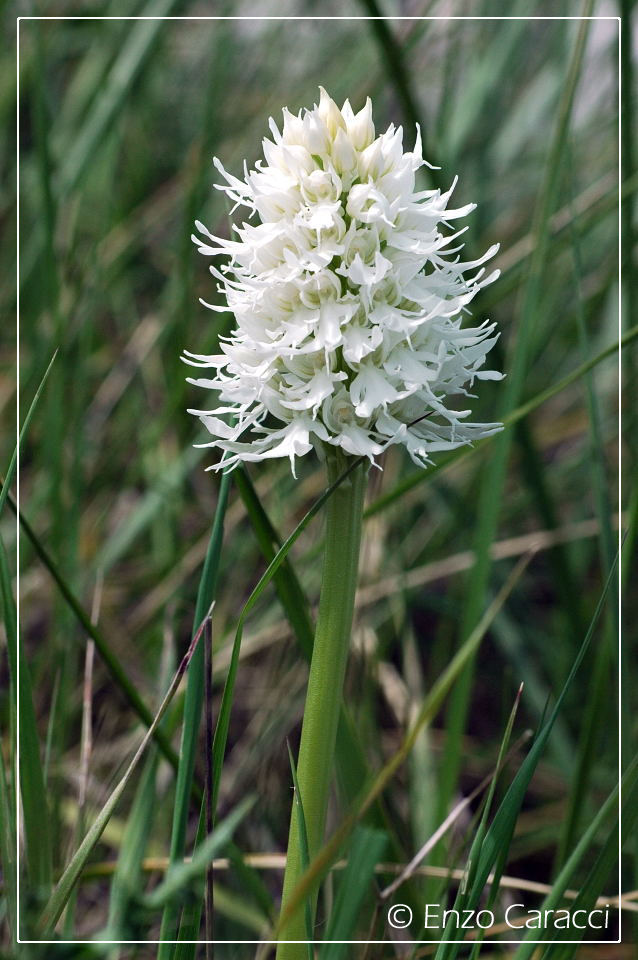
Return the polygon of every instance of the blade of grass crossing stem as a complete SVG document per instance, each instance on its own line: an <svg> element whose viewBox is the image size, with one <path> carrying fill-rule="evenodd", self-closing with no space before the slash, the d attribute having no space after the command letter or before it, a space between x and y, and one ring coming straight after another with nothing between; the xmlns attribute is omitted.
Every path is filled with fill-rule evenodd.
<svg viewBox="0 0 638 960"><path fill-rule="evenodd" d="M469 896L468 892L472 889L487 827L487 823L494 795L498 775L501 768L505 754L503 747L505 743L509 743L514 720L517 711L521 689L519 689L515 704L511 713L499 754L495 772L474 839L471 846L467 861L465 873L453 904L453 909L459 912L461 916L466 916L463 912L467 906ZM514 828L512 823L512 829L506 843L502 843L500 851L495 862L494 873L489 899L494 900L497 894L501 875L507 860L507 854ZM450 923L442 936L453 941L456 937L455 928ZM478 956L483 933L482 928L479 932L479 939L472 952L473 957Z"/></svg>
<svg viewBox="0 0 638 960"><path fill-rule="evenodd" d="M494 776L491 781L488 795L484 807L477 833L468 857L466 877L464 879L459 893L464 895L468 887L472 885L474 878L474 868L485 834L494 796L497 780L504 764L523 688L522 683L518 691L499 750ZM502 851L495 864L494 875L488 899L488 908L493 904L498 893L500 878L507 859L508 844ZM480 953L481 945L484 935L484 931L481 927L478 931L476 944L473 948L470 960L476 960Z"/></svg>
<svg viewBox="0 0 638 960"><path fill-rule="evenodd" d="M352 811L342 822L314 859L309 868L300 878L285 914L280 917L276 931L282 927L293 913L297 911L308 893L316 887L337 858L344 843L366 812L381 794L398 770L407 759L422 730L426 728L438 714L454 684L469 660L477 651L487 631L529 563L530 554L519 561L475 628L427 694L411 727L391 759L376 775L371 785L365 787Z"/></svg>
<svg viewBox="0 0 638 960"><path fill-rule="evenodd" d="M346 941L337 943L326 942L320 947L319 960L342 960L349 954L351 947L348 941L352 940L360 924L364 898L371 893L376 865L381 859L387 844L387 838L384 832L360 826L354 833L348 856L347 865L340 880L336 899L324 937L325 941Z"/></svg>
<svg viewBox="0 0 638 960"><path fill-rule="evenodd" d="M471 888L474 880L475 868L479 852L486 832L488 819L490 814L496 786L509 745L515 719L518 709L522 688L522 684L517 693L500 746L494 776L491 781L483 810L477 831L469 853L466 870L466 875L461 886L461 892L464 896L466 888Z"/></svg>
<svg viewBox="0 0 638 960"><path fill-rule="evenodd" d="M214 778L212 804L213 817L216 809L234 694L234 689L245 622L249 614L266 588L280 568L292 546L310 522L314 518L334 492L364 460L358 457L323 493L314 503L277 552L248 598L241 610L236 630L230 662L224 688L213 741L213 772ZM165 944L161 944L157 960L164 960L173 954L167 950L162 951Z"/></svg>
<svg viewBox="0 0 638 960"><path fill-rule="evenodd" d="M501 803L483 842L477 859L473 882L464 904L466 909L474 909L478 903L493 868L503 851L509 847L516 821L528 787L568 691L590 645L599 619L604 608L610 584L615 568L615 563L606 582L586 635L551 714L540 730L534 742ZM451 943L441 943L436 954L436 960L449 960L458 954L453 942L463 931L455 929L452 916L444 935Z"/></svg>
<svg viewBox="0 0 638 960"><path fill-rule="evenodd" d="M184 705L184 715L174 805L169 859L172 864L184 857L186 833L204 697L204 650L201 644L194 655L188 677ZM198 590L194 622L196 628L215 597L223 538L224 521L231 481L231 474L223 474L220 483L217 506L209 545ZM177 927L177 911L169 900L164 910L161 924L160 941L174 940ZM160 943L157 960L164 960L173 954L172 944Z"/></svg>
<svg viewBox="0 0 638 960"><path fill-rule="evenodd" d="M563 378L519 406L502 421L506 430L531 413L547 401L576 382L590 370L620 350L624 349L638 337L638 325L631 328L615 343L606 348L590 360L582 364ZM447 455L442 456L426 470L417 470L410 473L391 490L379 497L368 506L364 514L364 519L383 511L392 505L407 493L421 484L432 479L433 475L460 459L481 449L493 442L493 438L477 441L474 446L461 448Z"/></svg>
<svg viewBox="0 0 638 960"><path fill-rule="evenodd" d="M18 711L17 715L18 767L27 863L30 887L36 896L44 900L48 897L52 878L52 859L51 840L47 812L48 802L42 766L40 744L38 735L29 668L17 626L16 611L12 590L6 551L0 538L0 588L2 596L3 614L7 638L8 657L12 688L17 694Z"/></svg>
<svg viewBox="0 0 638 960"><path fill-rule="evenodd" d="M67 866L39 918L37 927L40 938L46 938L53 930L67 903L70 895L112 815L119 801L148 746L188 668L204 628L204 621L193 639L176 672L149 729L135 753L124 774L112 792Z"/></svg>
<svg viewBox="0 0 638 960"><path fill-rule="evenodd" d="M541 906L542 911L556 909L574 876L576 870L583 861L604 822L615 812L615 824L618 818L618 798L619 788L617 784L591 821L554 882L551 891L544 900ZM585 886L580 888L578 900L596 899L597 895L593 893L593 886L600 888L608 876L610 870L618 856L618 845L616 829L611 832L615 839L610 845L608 836L585 882ZM536 945L531 942L536 935L531 929L525 936L522 944L515 953L515 960L528 960L536 950ZM628 797L636 800L636 775L638 771L638 762L636 759L623 778L623 789L629 788ZM630 814L630 822L636 823L637 809L635 803ZM576 910L575 903L569 907ZM624 804L624 813L629 811ZM572 930L569 938L573 938Z"/></svg>
<svg viewBox="0 0 638 960"><path fill-rule="evenodd" d="M235 829L255 803L255 797L247 797L222 821L194 852L193 857L188 861L170 866L164 881L149 894L142 898L142 902L149 910L154 910L169 902L180 898L185 890L194 882L204 875L212 858L230 842Z"/></svg>
<svg viewBox="0 0 638 960"><path fill-rule="evenodd" d="M0 516L1 516L5 505L9 489L12 484L17 462L22 445L38 402L57 354L57 349L53 355L41 379L21 428L17 444L11 458L0 493Z"/></svg>
<svg viewBox="0 0 638 960"><path fill-rule="evenodd" d="M293 783L294 796L293 803L297 810L298 827L301 855L302 869L306 870L309 865L309 853L307 831L302 799L298 782L296 768L291 748L288 741L287 746ZM304 907L306 938L310 942L313 938L313 930L312 909L310 898L307 898ZM307 943L307 951L309 960L313 960L313 950L312 943Z"/></svg>
<svg viewBox="0 0 638 960"><path fill-rule="evenodd" d="M560 181L561 160L567 136L575 91L580 74L590 21L580 20L577 37L558 111L556 125L546 164L544 176L535 211L532 232L535 244L522 297L518 335L514 343L514 353L504 388L504 415L513 412L519 402L523 391L537 309L543 286L542 276L549 236L549 219L555 207ZM477 621L484 604L491 566L490 548L496 533L512 438L511 431L505 431L494 440L491 456L482 479L477 513L478 519L474 539L475 563L470 573L462 617L461 636L467 636ZM458 778L461 760L462 738L465 727L473 676L473 665L471 661L453 692L448 708L445 761L441 769L437 814L441 820L446 812ZM586 0L582 15L589 16L594 0Z"/></svg>

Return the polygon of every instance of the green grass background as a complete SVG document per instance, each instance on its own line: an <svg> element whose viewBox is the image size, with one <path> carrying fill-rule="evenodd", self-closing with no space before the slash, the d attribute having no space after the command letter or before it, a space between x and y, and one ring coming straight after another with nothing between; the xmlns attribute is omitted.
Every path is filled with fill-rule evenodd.
<svg viewBox="0 0 638 960"><path fill-rule="evenodd" d="M233 318L204 310L197 298L215 299L214 282L189 239L194 218L225 231L227 213L211 162L214 153L235 173L258 158L269 115L313 105L321 83L337 101L373 99L377 129L402 122L409 146L421 121L426 159L442 168L422 183L447 186L458 173L457 202L478 202L465 238L470 255L498 240L503 277L475 301L474 317L499 323L498 365L508 374L504 384L483 384L473 408L477 419L504 418L618 341L621 291L625 331L637 323L631 273L634 193L631 43L618 47L617 21L446 19L469 12L459 3L423 2L384 7L382 12L443 20L317 20L316 16L377 14L376 1L316 7L296 1L277 12L312 19L291 21L25 20L20 23L20 392L22 421L54 352L58 351L25 436L20 465L20 501L34 537L20 536L20 646L11 652L16 529L9 507L3 513L3 602L9 656L3 659L3 948L14 953L15 660L23 656L21 702L23 822L22 935L32 935L49 890L109 797L144 731L130 696L154 710L208 603L196 614L196 596L221 490L208 453L192 447L204 434L185 408L202 404L179 359L182 348L211 353ZM407 862L455 803L493 769L518 686L525 682L512 737L538 728L557 698L583 640L615 555L619 509L628 532L623 578L631 587L637 500L630 480L635 465L635 351L625 347L624 503L618 504L618 365L615 351L479 449L420 474L397 448L372 475L361 565L361 587L345 699L361 758L375 772L392 758L427 693L540 531L549 534L492 622L475 659L462 671L444 705L383 791L364 840L356 832L351 855L362 871L340 887L338 870L324 883L319 937L336 928L345 939L389 936L374 895L373 865L362 852L371 843L380 861ZM283 853L293 792L286 738L296 750L308 669L301 648L318 595L322 528L320 515L297 538L275 585L266 588L246 621L219 784L218 815L222 823L248 795L259 799L235 829L230 869L216 871L215 935L221 939L259 939L276 913L282 870L241 868L240 854ZM617 600L614 580L602 617L539 761L502 864L507 876L551 884L618 780ZM201 901L201 876L179 879L164 905L142 899L163 881L176 803L184 808L185 852L192 852L200 804L154 746L131 778L56 929L58 938L150 939ZM238 616L277 544L289 534L324 488L321 467L308 455L294 481L285 462L256 466L230 483L213 621L213 717L217 719ZM0 152L6 179L2 195L3 314L12 312L15 63L4 51L0 105L7 130ZM20 13L71 16L253 15L253 8L151 1L22 7ZM569 888L617 894L613 812L588 838L587 852L569 873ZM91 744L82 729L87 634L35 548L36 540L101 633L91 675ZM464 867L481 811L476 801L426 861L435 870ZM592 6L537 2L474 6L472 15L578 15ZM152 957L155 947L24 947L21 955ZM3 348L4 464L11 458L15 350ZM442 902L458 882L438 875L412 881L406 903ZM163 736L182 757L183 684L162 723ZM622 717L628 765L635 731L632 668L628 665ZM395 957L394 945L323 950L320 956ZM622 207L619 215L618 73L624 80ZM635 889L635 837L626 836L624 890ZM339 825L353 797L341 785L330 811L330 829ZM514 756L495 791L492 814L527 749ZM196 789L206 775L203 729L194 746ZM592 5L594 14L631 16L631 2ZM253 957L252 946L217 946L217 957ZM515 948L489 944L481 956L513 956ZM582 948L552 945L546 956L565 958ZM122 665L119 679L104 665L104 649ZM634 929L629 907L622 922L629 951ZM618 278L620 228L625 260L622 292ZM576 954L610 959L611 946ZM496 907L509 903L516 889L501 888Z"/></svg>

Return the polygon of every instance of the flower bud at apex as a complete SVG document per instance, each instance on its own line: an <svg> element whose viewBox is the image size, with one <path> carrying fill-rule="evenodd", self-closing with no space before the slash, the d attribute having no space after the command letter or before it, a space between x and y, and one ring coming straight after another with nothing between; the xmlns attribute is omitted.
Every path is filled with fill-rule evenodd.
<svg viewBox="0 0 638 960"><path fill-rule="evenodd" d="M389 445L403 445L417 465L426 465L434 451L452 449L501 429L501 424L469 422L466 400L475 381L501 378L501 373L484 368L486 356L497 339L493 322L465 328L462 322L475 295L497 275L485 275L481 266L497 252L495 245L477 260L461 262L458 236L448 224L467 215L474 205L448 209L452 191L415 190L415 173L422 164L420 132L413 152L404 152L402 129L392 126L376 139L370 99L356 115L347 100L340 110L322 87L318 106L294 116L284 107L282 130L270 119L270 137L263 140L264 161L240 179L225 171L219 159L214 164L226 182L218 185L235 204L248 210L248 220L235 229L232 240L213 235L198 221L195 242L205 256L228 255L227 264L210 268L237 324L221 342L218 355L184 354L189 365L214 371L212 378L190 381L218 393L218 408L197 412L213 439L203 445L222 450L222 460L214 468L232 468L240 462L288 457L294 474L295 458L331 445L345 457L366 456L374 464Z"/></svg>
<svg viewBox="0 0 638 960"><path fill-rule="evenodd" d="M346 125L340 110L332 99L327 93L324 88L320 86L320 100L318 112L325 125L332 140L335 139L338 129L346 130Z"/></svg>

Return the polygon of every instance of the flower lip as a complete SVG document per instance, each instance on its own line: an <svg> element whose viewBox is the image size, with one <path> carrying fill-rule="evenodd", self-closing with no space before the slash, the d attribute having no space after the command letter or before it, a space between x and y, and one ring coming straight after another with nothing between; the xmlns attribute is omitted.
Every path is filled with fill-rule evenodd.
<svg viewBox="0 0 638 960"><path fill-rule="evenodd" d="M419 129L413 152L404 152L401 127L376 135L370 99L357 114L347 100L340 109L321 87L318 106L294 115L284 107L281 130L271 118L270 137L263 140L264 159L240 178L228 173L216 157L214 163L224 182L215 186L250 214L228 240L213 234L197 220L194 241L204 255L229 257L223 268L210 267L227 307L202 302L215 311L231 311L237 324L217 355L185 354L187 364L213 370L213 377L193 381L218 393L219 407L197 412L211 435L207 445L222 451L221 467L233 468L238 462L287 457L294 472L295 459L321 446L334 446L353 456L367 456L374 464L388 446L402 444L416 463L426 465L435 451L453 448L494 432L501 425L469 422L469 410L458 410L455 398L467 396L475 381L501 379L501 373L485 368L486 356L498 337L493 324L465 328L461 321L478 290L497 279L497 270L486 276L484 264L498 251L495 244L480 258L462 263L457 241L466 228L452 230L448 224L469 214L475 205L448 208L456 178L447 192L418 189L414 177L423 164Z"/></svg>

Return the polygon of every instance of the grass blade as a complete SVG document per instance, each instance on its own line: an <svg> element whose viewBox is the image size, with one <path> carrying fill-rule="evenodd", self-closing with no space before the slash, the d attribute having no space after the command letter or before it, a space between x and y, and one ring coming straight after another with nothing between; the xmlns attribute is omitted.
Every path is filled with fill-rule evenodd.
<svg viewBox="0 0 638 960"><path fill-rule="evenodd" d="M17 626L15 603L12 592L8 563L4 544L0 538L0 584L12 687L17 693L18 714L19 770L26 852L30 886L35 895L44 899L49 895L52 877L52 860L51 837L49 831L48 802L41 758L41 751L37 728L29 668Z"/></svg>
<svg viewBox="0 0 638 960"><path fill-rule="evenodd" d="M555 208L560 182L561 158L567 138L574 96L581 70L590 21L584 18L580 23L557 114L556 125L547 158L544 175L534 214L532 233L535 242L527 279L523 289L518 332L513 346L513 356L507 366L508 376L504 383L503 413L507 415L513 411L521 399L532 345L532 334L542 288L542 275L548 246L550 217ZM490 547L496 533L512 440L511 431L505 431L495 438L489 463L485 472L478 499L477 513L478 519L474 537L475 563L469 576L461 626L461 637L466 636L474 626L483 608L491 569ZM466 724L474 667L472 661L455 689L448 708L446 746L446 760L441 772L438 800L440 816L447 810L457 782L461 761L461 743ZM586 0L582 14L589 17L594 0Z"/></svg>
<svg viewBox="0 0 638 960"><path fill-rule="evenodd" d="M561 901L576 869L583 860L602 825L612 812L616 811L617 818L619 786L617 784L589 824L571 853L552 886L551 893L544 899L541 910L555 909ZM612 832L613 842L609 843L609 836L595 862L583 888L579 891L579 895L570 910L582 907L584 902L595 901L598 894L594 892L593 888L600 890L618 856L617 834L615 830ZM636 779L638 771L638 763L636 759L623 778L623 789L629 787L628 796L633 802L632 806L624 804L625 812L630 814L628 820L630 827L638 818ZM536 945L528 942L536 937L534 931L529 931L515 954L515 960L528 960L536 950ZM573 930L569 937L573 938Z"/></svg>
<svg viewBox="0 0 638 960"><path fill-rule="evenodd" d="M336 943L323 943L319 954L320 960L341 960L348 955L351 948L348 941L352 939L361 918L362 905L365 897L369 894L375 871L375 867L382 857L387 844L387 836L382 832L365 827L359 827L354 833L345 871L340 880L336 899L324 937L325 941L343 941Z"/></svg>
<svg viewBox="0 0 638 960"><path fill-rule="evenodd" d="M41 379L33 398L19 434L18 442L12 455L0 492L0 516L1 516L5 505L9 490L11 486L22 444L27 432L36 407L46 382L49 374L57 355L57 349L53 355Z"/></svg>
<svg viewBox="0 0 638 960"><path fill-rule="evenodd" d="M171 866L164 881L151 893L143 898L143 904L150 909L154 910L177 898L182 890L204 874L211 860L230 840L235 829L255 803L255 797L249 797L241 801L237 806L204 840L196 849L190 861Z"/></svg>
<svg viewBox="0 0 638 960"><path fill-rule="evenodd" d="M201 645L194 655L187 683L184 706L184 714L173 815L169 860L173 863L181 860L184 855L188 817L204 696L204 649ZM224 523L231 481L230 475L223 475L221 480L214 522L197 596L194 624L194 630L209 605L215 598L223 538ZM177 925L177 915L172 904L168 901L162 917L160 940L168 941L174 938ZM158 953L159 960L171 955L172 947L168 944L161 944Z"/></svg>
<svg viewBox="0 0 638 960"><path fill-rule="evenodd" d="M39 933L44 939L52 932L67 903L70 896L80 876L129 782L164 715L191 661L204 627L203 622L195 635L174 676L156 715L121 779L111 794L64 871L49 900L41 914L38 923Z"/></svg>
<svg viewBox="0 0 638 960"><path fill-rule="evenodd" d="M492 778L477 831L468 858L466 875L462 887L463 892L473 884L475 870L478 854L481 848L486 831L497 782L509 745L523 687L522 683L517 693L516 699L510 714L506 728L499 750L494 777Z"/></svg>
<svg viewBox="0 0 638 960"><path fill-rule="evenodd" d="M505 796L482 843L471 888L464 903L465 909L474 909L484 889L494 865L502 860L502 853L509 849L517 818L530 782L571 684L583 661L591 643L597 624L605 605L609 589L615 569L615 564L607 579L586 635L550 716L544 723ZM452 917L443 936L451 942L440 944L436 954L436 960L447 960L456 956L459 948L454 939L462 935L462 930L456 930Z"/></svg>
<svg viewBox="0 0 638 960"><path fill-rule="evenodd" d="M147 844L153 819L152 812L156 794L156 779L159 755L156 746L152 745L145 763L123 836L117 866L110 885L109 908L106 929L99 939L119 941L130 938L126 929L126 918L132 900L139 889L142 861Z"/></svg>
<svg viewBox="0 0 638 960"><path fill-rule="evenodd" d="M9 936L12 944L16 942L18 929L16 859L17 848L15 830L15 823L16 805L10 791L6 776L4 758L0 758L0 863L5 890Z"/></svg>
<svg viewBox="0 0 638 960"><path fill-rule="evenodd" d="M276 590L296 638L307 660L311 659L313 645L313 628L310 616L308 601L290 562L286 558L275 573L274 582ZM269 564L274 557L276 551L281 545L281 541L261 503L245 467L239 467L235 473L235 482L253 527L262 554Z"/></svg>
<svg viewBox="0 0 638 960"><path fill-rule="evenodd" d="M600 718L606 701L613 646L619 629L616 584L611 585L612 594L607 614L604 635L595 653L589 695L580 726L576 768L556 860L559 867L574 842L583 814L584 801L587 796L594 756L601 732ZM614 562L614 535L611 523L612 510L606 474L605 448L600 411L591 370L583 378L589 429L589 444L588 459L590 466L595 507L600 529L600 554L602 571L606 574ZM589 353L589 335L582 305L583 301L580 278L583 274L578 239L572 227L570 234L572 250L578 336L581 355L584 360ZM573 204L573 192L570 200Z"/></svg>
<svg viewBox="0 0 638 960"><path fill-rule="evenodd" d="M85 634L91 637L104 663L118 687L144 725L150 728L153 722L153 715L140 696L134 684L130 680L126 670L98 628L92 623L89 615L78 600L53 559L21 512L18 516L22 528L39 558L53 579L66 602L83 628ZM154 728L154 736L165 757L172 766L176 768L178 763L177 756L161 730ZM11 508L17 513L17 508L10 494L8 497Z"/></svg>
<svg viewBox="0 0 638 960"><path fill-rule="evenodd" d="M99 96L87 113L85 123L66 154L60 173L58 192L65 196L77 186L95 154L109 126L120 111L133 83L147 60L163 24L163 20L175 5L176 0L149 0L138 19L134 23L105 80L101 84Z"/></svg>
<svg viewBox="0 0 638 960"><path fill-rule="evenodd" d="M499 837L514 824L526 790L572 682L582 663L593 638L597 624L605 605L615 569L615 563L603 589L586 635L550 716L542 727L503 801L487 835L481 853L481 860L473 887L472 899L477 898L484 886L495 859L495 853L500 847Z"/></svg>
<svg viewBox="0 0 638 960"><path fill-rule="evenodd" d="M418 124L422 130L422 138L425 134L426 125L420 121L420 113L410 85L401 47L392 32L390 22L382 16L377 0L362 0L362 4L368 14L367 20L381 51L382 61L395 88L401 104L406 123L412 132ZM438 169L429 169L428 174L434 188L443 187L443 180ZM429 150L424 140L423 145L423 156L429 156Z"/></svg>
<svg viewBox="0 0 638 960"><path fill-rule="evenodd" d="M618 861L618 824L616 819L611 830L580 889L577 897L569 908L574 910L583 909L589 913L594 907L613 868ZM633 777L630 779L630 770L626 773L621 786L621 792L624 797L621 815L622 826L627 837L634 837L638 817L638 788L634 766ZM554 960L571 960L578 948L578 943L565 944L562 948L553 945L548 947L545 956ZM570 939L574 937L572 932Z"/></svg>

